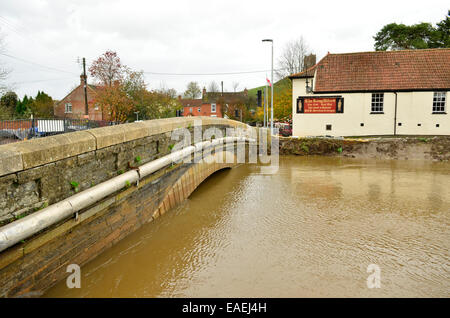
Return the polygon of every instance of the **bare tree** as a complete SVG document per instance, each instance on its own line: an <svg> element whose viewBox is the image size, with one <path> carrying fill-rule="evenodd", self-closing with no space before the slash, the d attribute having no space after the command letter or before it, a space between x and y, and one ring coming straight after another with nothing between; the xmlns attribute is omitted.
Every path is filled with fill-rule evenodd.
<svg viewBox="0 0 450 318"><path fill-rule="evenodd" d="M208 85L207 91L209 92L216 93L220 91L219 85L214 81L211 81Z"/></svg>
<svg viewBox="0 0 450 318"><path fill-rule="evenodd" d="M236 92L238 87L239 87L240 83L239 85L239 82L236 82L236 81L232 83L232 87L234 92Z"/></svg>
<svg viewBox="0 0 450 318"><path fill-rule="evenodd" d="M111 87L115 81L119 81L123 80L124 75L127 68L122 64L116 52L112 51L107 51L94 61L90 66L89 71L92 77L96 78L102 85Z"/></svg>
<svg viewBox="0 0 450 318"><path fill-rule="evenodd" d="M200 88L197 82L189 82L187 86L187 88L185 92L184 91L184 96L187 98L195 99L196 98L199 96L200 96L201 92Z"/></svg>
<svg viewBox="0 0 450 318"><path fill-rule="evenodd" d="M299 37L299 38L286 43L283 49L282 54L278 60L277 70L275 72L278 79L281 79L292 74L300 72L305 69L304 60L307 55L311 53L303 37Z"/></svg>

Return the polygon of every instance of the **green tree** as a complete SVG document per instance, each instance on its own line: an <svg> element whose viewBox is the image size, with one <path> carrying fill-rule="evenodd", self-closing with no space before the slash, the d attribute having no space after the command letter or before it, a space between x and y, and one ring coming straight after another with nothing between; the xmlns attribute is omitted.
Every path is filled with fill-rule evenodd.
<svg viewBox="0 0 450 318"><path fill-rule="evenodd" d="M449 38L449 17L447 14L447 18L438 23L436 27L429 23L421 23L408 26L409 25L393 23L385 25L374 37L375 43L374 47L376 51L385 50L420 49L450 47Z"/></svg>
<svg viewBox="0 0 450 318"><path fill-rule="evenodd" d="M439 47L450 47L450 10L449 10L445 19L438 23L437 24L437 30L439 35L438 42Z"/></svg>
<svg viewBox="0 0 450 318"><path fill-rule="evenodd" d="M32 113L32 104L34 103L34 99L25 95L22 100L19 100L17 104L16 111L15 110L17 118L29 118Z"/></svg>
<svg viewBox="0 0 450 318"><path fill-rule="evenodd" d="M12 91L7 91L0 99L0 103L5 107L11 110L11 111L15 111L18 101L18 97L16 93Z"/></svg>
<svg viewBox="0 0 450 318"><path fill-rule="evenodd" d="M43 92L39 91L38 92L34 100L33 100L29 103L29 107L34 117L47 118L53 118L54 116L54 102L52 98L48 95L42 91Z"/></svg>
<svg viewBox="0 0 450 318"><path fill-rule="evenodd" d="M139 103L137 109L139 113L140 118L145 119L152 119L174 117L176 114L176 110L182 109L182 106L174 95L173 89L159 89L161 90L144 91L141 97L142 99L141 103Z"/></svg>
<svg viewBox="0 0 450 318"><path fill-rule="evenodd" d="M183 95L187 98L189 98L194 99L200 96L201 92L200 88L197 82L189 82L187 86L187 88Z"/></svg>
<svg viewBox="0 0 450 318"><path fill-rule="evenodd" d="M21 101L19 100L16 107L16 114L19 116L23 116L29 107L30 102L29 101L27 95L25 95L23 99Z"/></svg>

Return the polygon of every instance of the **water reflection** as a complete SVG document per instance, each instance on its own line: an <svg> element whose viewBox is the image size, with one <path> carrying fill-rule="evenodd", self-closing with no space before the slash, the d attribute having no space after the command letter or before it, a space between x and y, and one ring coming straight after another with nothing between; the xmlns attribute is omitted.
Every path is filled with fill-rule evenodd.
<svg viewBox="0 0 450 318"><path fill-rule="evenodd" d="M257 166L245 165L215 174L201 185L183 205L137 231L82 268L82 289L69 291L63 282L51 289L46 296L53 297L306 297L436 296L450 297L449 260L450 165L445 163L364 160L318 157L281 157L278 175L262 175ZM381 267L381 289L367 289L367 266L373 262Z"/></svg>

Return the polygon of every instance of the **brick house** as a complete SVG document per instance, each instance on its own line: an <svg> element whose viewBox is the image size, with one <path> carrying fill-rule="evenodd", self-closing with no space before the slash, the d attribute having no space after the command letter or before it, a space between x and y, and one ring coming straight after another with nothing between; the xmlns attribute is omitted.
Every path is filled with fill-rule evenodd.
<svg viewBox="0 0 450 318"><path fill-rule="evenodd" d="M248 97L248 92L246 88L243 92L207 92L205 87L203 88L202 95L202 99L183 99L179 95L179 100L183 107L182 116L198 116L221 117L226 117L226 106L233 104L242 99Z"/></svg>
<svg viewBox="0 0 450 318"><path fill-rule="evenodd" d="M79 119L84 118L85 112L85 102L84 89L85 79L82 74L80 77L80 84L56 104L54 110L54 114L56 118L64 118ZM88 112L89 116L89 120L108 120L102 112L100 107L94 103L94 100L96 92L99 88L95 85L89 84L87 86Z"/></svg>

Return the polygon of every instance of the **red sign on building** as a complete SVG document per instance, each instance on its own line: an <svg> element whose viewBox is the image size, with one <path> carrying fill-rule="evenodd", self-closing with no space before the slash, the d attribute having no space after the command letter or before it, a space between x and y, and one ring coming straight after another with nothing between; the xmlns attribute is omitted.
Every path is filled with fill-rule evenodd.
<svg viewBox="0 0 450 318"><path fill-rule="evenodd" d="M343 97L299 97L297 100L297 113L314 113L318 114L323 113L323 114L330 113L343 113Z"/></svg>

